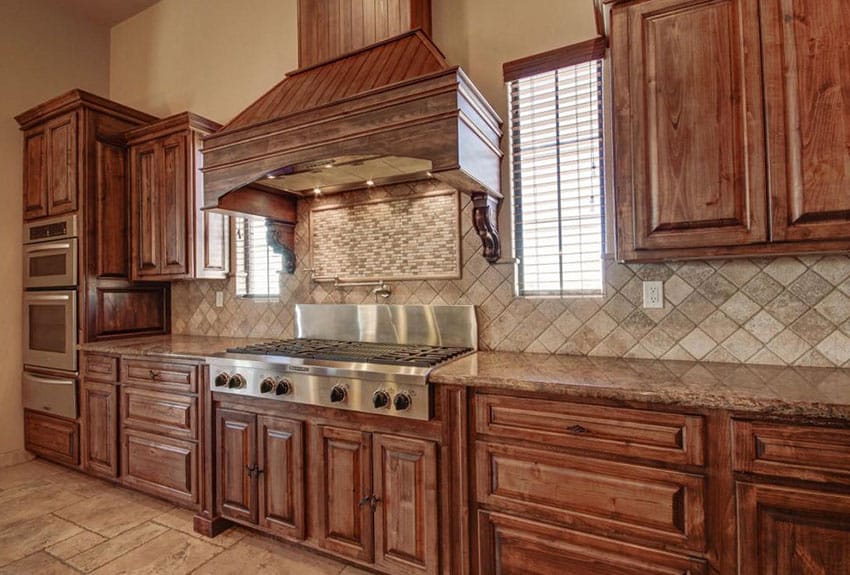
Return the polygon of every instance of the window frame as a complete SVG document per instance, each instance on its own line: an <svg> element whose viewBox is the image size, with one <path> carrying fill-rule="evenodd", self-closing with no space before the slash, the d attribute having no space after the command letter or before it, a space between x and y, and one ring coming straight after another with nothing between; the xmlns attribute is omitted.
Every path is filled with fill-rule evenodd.
<svg viewBox="0 0 850 575"><path fill-rule="evenodd" d="M515 86L514 82L569 67L600 60L599 78L601 82L599 100L600 106L599 147L601 223L600 236L600 284L598 290L574 290L564 289L562 272L560 290L527 290L523 288L522 266L521 262L523 241L521 223L517 216L518 202L522 202L522 192L516 194L516 178L513 149L513 121L510 128L511 147L509 151L511 166L510 182L511 190L511 225L515 263L515 288L517 297L540 298L553 297L557 298L572 297L604 297L606 288L605 279L605 261L611 238L608 222L608 213L610 205L610 172L606 163L610 138L609 122L604 121L607 116L608 94L604 87L607 78L606 53L608 45L607 38L601 36L586 41L512 61L503 64L503 74L508 93L508 115L514 121L514 95L511 91ZM560 189L556 195L560 206L561 196ZM559 236L561 230L559 216Z"/></svg>
<svg viewBox="0 0 850 575"><path fill-rule="evenodd" d="M233 216L233 241L234 257L232 257L235 283L234 290L237 298L245 299L259 302L266 301L279 301L281 293L280 276L284 271L286 264L285 257L274 250L268 238L268 223L267 218L248 215ZM265 244L267 252L270 252L281 259L281 268L278 272L279 280L277 284L279 290L275 293L251 293L250 288L251 282L250 278L251 274L247 240L240 251L238 235L243 228L253 222L261 222L265 230ZM240 284L244 280L245 293L240 293ZM240 262L244 263L244 269L240 266ZM267 286L272 284L266 282Z"/></svg>

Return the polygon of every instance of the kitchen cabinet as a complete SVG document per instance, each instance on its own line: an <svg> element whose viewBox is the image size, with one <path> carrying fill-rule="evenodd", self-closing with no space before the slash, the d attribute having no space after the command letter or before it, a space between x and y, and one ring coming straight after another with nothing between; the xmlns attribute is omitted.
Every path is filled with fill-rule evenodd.
<svg viewBox="0 0 850 575"><path fill-rule="evenodd" d="M218 124L190 113L183 113L127 133L130 148L131 260L131 278L138 280L169 280L199 278L225 278L229 270L229 221L226 215L199 211L202 204L202 158L200 151L202 137L220 128Z"/></svg>
<svg viewBox="0 0 850 575"><path fill-rule="evenodd" d="M218 472L219 478L218 505L223 516L256 524L271 533L292 540L302 540L304 536L304 448L302 422L275 417L258 415L230 410L217 410L216 415L216 456L219 462Z"/></svg>
<svg viewBox="0 0 850 575"><path fill-rule="evenodd" d="M24 427L25 447L28 451L52 461L76 467L79 463L79 427L76 421L62 417L55 416L24 409Z"/></svg>
<svg viewBox="0 0 850 575"><path fill-rule="evenodd" d="M81 386L82 465L84 470L93 475L113 479L118 476L118 385L111 383L103 383L84 379Z"/></svg>
<svg viewBox="0 0 850 575"><path fill-rule="evenodd" d="M439 563L438 534L437 446L433 441L321 425L317 434L318 514L318 535L320 547L341 555L366 562L373 562L379 568L391 573L437 573Z"/></svg>
<svg viewBox="0 0 850 575"><path fill-rule="evenodd" d="M140 491L155 495L187 507L195 507L199 502L199 450L197 442L171 438L161 434L138 431L125 425L121 432L121 478L122 484Z"/></svg>
<svg viewBox="0 0 850 575"><path fill-rule="evenodd" d="M431 30L431 0L350 0L343 2L332 0L299 0L298 8L299 26L298 35L300 68L308 67L377 42L420 27L430 36Z"/></svg>
<svg viewBox="0 0 850 575"><path fill-rule="evenodd" d="M649 0L642 2L615 2L610 15L613 98L614 172L617 225L617 256L619 260L637 261L838 251L850 249L850 198L845 191L850 183L850 140L845 111L850 82L843 70L850 27L843 2L728 0L698 2L691 0Z"/></svg>
<svg viewBox="0 0 850 575"><path fill-rule="evenodd" d="M24 136L24 219L28 220L44 216L57 215L77 210L78 201L78 172L81 160L77 146L78 112L74 111L54 118L38 126L25 131Z"/></svg>

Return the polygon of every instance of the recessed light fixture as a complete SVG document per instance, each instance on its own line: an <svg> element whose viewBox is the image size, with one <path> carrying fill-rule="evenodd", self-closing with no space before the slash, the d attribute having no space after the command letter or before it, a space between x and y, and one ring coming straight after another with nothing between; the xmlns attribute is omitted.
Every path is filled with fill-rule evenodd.
<svg viewBox="0 0 850 575"><path fill-rule="evenodd" d="M427 173L426 171L426 176L430 178L434 176L432 174L429 170Z"/></svg>
<svg viewBox="0 0 850 575"><path fill-rule="evenodd" d="M273 174L269 174L265 177L268 179L275 179L277 176Z"/></svg>
<svg viewBox="0 0 850 575"><path fill-rule="evenodd" d="M329 163L324 166L326 168L332 168L333 166L333 164L331 163Z"/></svg>
<svg viewBox="0 0 850 575"><path fill-rule="evenodd" d="M371 187L375 185L373 179L372 181L371 179L366 181L366 185Z"/></svg>
<svg viewBox="0 0 850 575"><path fill-rule="evenodd" d="M321 192L320 188L317 187L313 189L313 193L316 195L320 195L321 193Z"/></svg>

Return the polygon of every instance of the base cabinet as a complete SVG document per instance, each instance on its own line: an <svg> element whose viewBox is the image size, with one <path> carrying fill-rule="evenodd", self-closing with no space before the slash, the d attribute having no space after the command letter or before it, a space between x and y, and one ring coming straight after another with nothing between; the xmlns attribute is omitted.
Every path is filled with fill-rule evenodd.
<svg viewBox="0 0 850 575"><path fill-rule="evenodd" d="M124 428L121 435L121 463L122 481L124 485L167 499L186 506L195 506L199 503L198 456L198 448L197 443Z"/></svg>
<svg viewBox="0 0 850 575"><path fill-rule="evenodd" d="M73 420L67 419L36 412L25 410L24 415L25 449L46 459L60 463L75 466L79 464L79 425Z"/></svg>
<svg viewBox="0 0 850 575"><path fill-rule="evenodd" d="M81 388L82 446L82 466L90 474L112 479L116 478L119 472L118 457L118 388L116 384L83 381Z"/></svg>

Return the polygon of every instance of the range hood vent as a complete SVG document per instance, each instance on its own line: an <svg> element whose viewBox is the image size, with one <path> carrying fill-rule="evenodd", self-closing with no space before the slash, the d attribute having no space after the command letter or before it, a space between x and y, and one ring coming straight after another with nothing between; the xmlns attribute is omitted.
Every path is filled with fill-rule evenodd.
<svg viewBox="0 0 850 575"><path fill-rule="evenodd" d="M241 191L247 188L294 199L318 193L324 194L429 178L440 180L473 197L475 226L484 243L485 258L493 262L501 256L495 216L500 202L501 120L459 67L448 65L443 55L421 30L414 30L334 59L293 72L216 133L204 138L204 207L257 214L258 202L240 202Z"/></svg>

